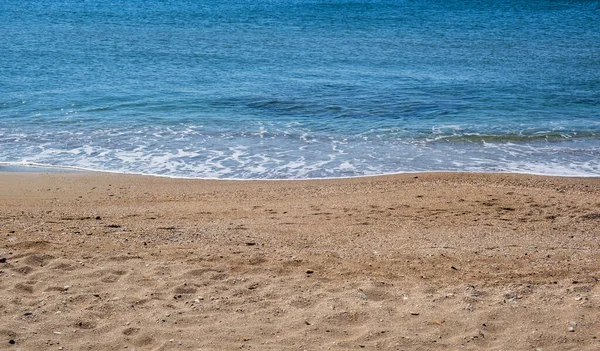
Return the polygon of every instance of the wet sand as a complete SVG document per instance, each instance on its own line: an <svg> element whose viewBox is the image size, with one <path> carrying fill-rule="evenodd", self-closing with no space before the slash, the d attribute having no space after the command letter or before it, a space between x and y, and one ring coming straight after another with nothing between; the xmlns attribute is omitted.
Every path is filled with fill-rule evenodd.
<svg viewBox="0 0 600 351"><path fill-rule="evenodd" d="M205 181L90 173L12 173L0 173L0 349L5 350L404 350L600 350L600 182L599 178L564 178L523 175L446 173L412 174L340 180L289 181Z"/></svg>

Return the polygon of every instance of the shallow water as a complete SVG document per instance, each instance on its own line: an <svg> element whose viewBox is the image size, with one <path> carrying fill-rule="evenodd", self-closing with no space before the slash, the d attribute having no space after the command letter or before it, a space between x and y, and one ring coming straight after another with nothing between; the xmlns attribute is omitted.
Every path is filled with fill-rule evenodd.
<svg viewBox="0 0 600 351"><path fill-rule="evenodd" d="M600 176L600 4L596 1L509 1L472 3L464 1L218 1L150 1L143 4L118 1L41 1L24 3L0 0L0 162L11 164L31 163L110 171L197 178L308 178L343 177L417 171L515 172L560 175Z"/></svg>

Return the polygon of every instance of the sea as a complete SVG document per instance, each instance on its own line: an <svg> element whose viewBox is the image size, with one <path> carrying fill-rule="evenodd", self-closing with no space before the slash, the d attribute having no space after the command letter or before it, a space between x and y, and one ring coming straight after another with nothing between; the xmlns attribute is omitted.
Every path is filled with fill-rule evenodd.
<svg viewBox="0 0 600 351"><path fill-rule="evenodd" d="M39 166L185 178L222 179L292 179L337 178L413 172L498 172L590 177L600 177L600 1L552 0L370 0L36 0L26 1L0 0L0 164L6 166Z"/></svg>

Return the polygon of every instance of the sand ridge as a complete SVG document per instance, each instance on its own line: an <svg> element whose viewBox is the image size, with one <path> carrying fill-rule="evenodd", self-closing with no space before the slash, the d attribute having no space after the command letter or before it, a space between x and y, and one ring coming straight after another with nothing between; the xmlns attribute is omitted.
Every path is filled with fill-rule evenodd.
<svg viewBox="0 0 600 351"><path fill-rule="evenodd" d="M522 175L445 173L411 174L366 178L310 181L204 181L89 173L4 173L0 175L0 292L0 349L15 350L227 350L232 349L285 350L437 350L459 349L522 350L599 350L600 266L600 178L563 178Z"/></svg>

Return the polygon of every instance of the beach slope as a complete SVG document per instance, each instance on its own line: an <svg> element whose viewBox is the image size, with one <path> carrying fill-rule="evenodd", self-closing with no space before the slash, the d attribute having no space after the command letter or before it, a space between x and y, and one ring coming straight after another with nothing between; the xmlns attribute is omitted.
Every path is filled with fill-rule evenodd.
<svg viewBox="0 0 600 351"><path fill-rule="evenodd" d="M210 181L89 173L0 173L0 350L232 350L378 350L599 350L600 342L600 178L562 178L525 175L447 173L413 174L351 179L300 181Z"/></svg>

